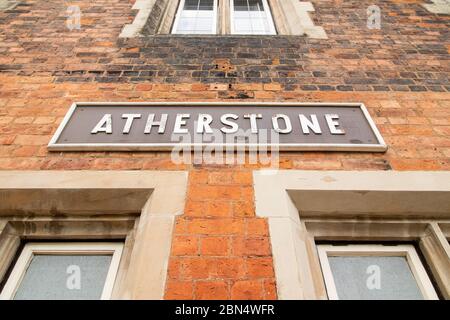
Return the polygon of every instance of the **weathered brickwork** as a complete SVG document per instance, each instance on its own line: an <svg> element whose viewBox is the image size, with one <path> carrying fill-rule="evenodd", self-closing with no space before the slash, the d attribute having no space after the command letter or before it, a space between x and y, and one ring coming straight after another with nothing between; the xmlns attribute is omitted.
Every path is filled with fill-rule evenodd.
<svg viewBox="0 0 450 320"><path fill-rule="evenodd" d="M55 83L53 77L31 77L3 75L0 79L0 169L41 169L45 170L58 169L188 169L192 166L172 165L169 153L126 153L114 152L78 153L74 152L58 153L48 153L46 146L73 101L226 101L231 94L238 99L242 95L251 96L255 101L301 101L364 102L390 148L385 154L361 153L285 153L281 155L281 168L290 169L328 169L332 170L369 169L394 170L450 170L450 97L449 93L355 92L322 92L286 91L274 84L237 84L240 95L228 90L220 84L183 83L177 84L152 84L148 83L128 84L93 83ZM244 167L253 168L252 164Z"/></svg>
<svg viewBox="0 0 450 320"><path fill-rule="evenodd" d="M184 216L177 220L172 248L172 256L169 267L166 298L201 299L207 298L224 299L276 299L276 292L268 229L265 219L257 219L254 215L253 198L252 175L250 170L211 170L191 170L189 193Z"/></svg>
<svg viewBox="0 0 450 320"><path fill-rule="evenodd" d="M422 5L426 0L406 0L376 1L382 10L381 30L369 30L366 26L366 9L373 1L312 0L316 11L310 14L316 25L324 27L329 40L313 40L306 37L180 37L162 36L125 39L118 38L123 26L134 21L133 1L107 0L70 2L81 7L81 29L69 31L65 25L67 4L61 1L24 0L12 10L0 11L0 170L189 170L189 184L185 212L176 222L166 287L166 299L276 299L276 287L267 221L255 217L252 171L261 166L248 164L234 166L173 164L169 153L135 152L48 152L46 146L72 103L76 101L198 101L364 102L390 148L386 153L294 152L280 154L280 168L306 170L450 170L450 47L449 34L450 16L432 14Z"/></svg>
<svg viewBox="0 0 450 320"><path fill-rule="evenodd" d="M371 30L367 28L367 8L373 1L336 1L336 6L325 0L312 1L316 10L312 15L317 25L323 26L328 36L328 40L316 40L305 37L177 37L167 36L145 37L137 39L118 39L120 32L124 25L132 21L135 10L131 10L132 3L121 1L73 1L70 5L79 5L82 13L81 29L70 31L66 26L67 4L56 0L45 1L22 1L14 10L0 12L0 26L1 34L0 53L5 54L0 60L0 71L20 75L39 75L54 76L54 82L83 82L126 83L146 81L156 83L223 83L233 85L241 83L274 83L282 85L284 90L357 91L449 91L449 40L450 20L449 15L436 15L422 6L424 0L409 1L395 0L377 2L381 9L381 30ZM225 60L232 66L232 70L221 70L219 60Z"/></svg>

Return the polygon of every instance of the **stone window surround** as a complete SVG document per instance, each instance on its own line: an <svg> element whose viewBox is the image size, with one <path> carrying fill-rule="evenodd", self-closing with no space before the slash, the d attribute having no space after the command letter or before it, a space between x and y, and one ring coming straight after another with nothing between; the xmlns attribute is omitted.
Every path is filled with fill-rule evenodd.
<svg viewBox="0 0 450 320"><path fill-rule="evenodd" d="M35 241L62 240L66 241L89 240L124 240L124 248L112 294L112 299L163 299L164 295L175 217L183 213L187 186L187 172L180 171L4 171L0 173L0 262L0 283L4 283L8 272L19 252L22 243L28 240Z"/></svg>
<svg viewBox="0 0 450 320"><path fill-rule="evenodd" d="M427 2L432 2L430 3L425 3L421 5L426 8L429 12L436 14L444 14L449 15L450 13L450 0L424 0Z"/></svg>
<svg viewBox="0 0 450 320"><path fill-rule="evenodd" d="M305 35L311 38L320 39L327 39L327 36L323 28L315 25L309 14L310 12L314 12L314 8L311 2L307 2L296 0L268 0L268 1L277 31L277 35L295 35L300 36ZM155 6L156 0L136 0L133 9L138 11L134 20L131 24L125 25L120 35L123 38L129 38L147 35L167 35L171 34L172 25L178 8L179 0L164 0L167 2L165 6ZM212 36L223 35L238 36L236 35L231 35L230 16L230 7L229 0L219 0L218 17L218 35L194 35L197 36ZM149 22L152 14L161 16L152 22L149 28ZM193 36L191 35L175 35L178 36Z"/></svg>
<svg viewBox="0 0 450 320"><path fill-rule="evenodd" d="M268 219L272 251L279 299L293 300L302 299L327 299L327 294L316 248L316 243L332 243L338 241L349 243L379 243L390 242L413 243L417 246L425 261L443 298L450 299L450 204L450 172L395 172L373 171L309 171L287 170L274 171L263 170L254 172L256 216Z"/></svg>
<svg viewBox="0 0 450 320"><path fill-rule="evenodd" d="M19 0L0 0L0 11L12 10L13 9L19 4Z"/></svg>

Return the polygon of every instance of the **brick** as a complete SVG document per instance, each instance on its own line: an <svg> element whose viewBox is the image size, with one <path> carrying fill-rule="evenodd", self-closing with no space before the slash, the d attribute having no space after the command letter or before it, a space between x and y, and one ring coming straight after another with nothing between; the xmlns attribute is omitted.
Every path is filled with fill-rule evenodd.
<svg viewBox="0 0 450 320"><path fill-rule="evenodd" d="M191 171L189 175L189 180L191 184L206 184L208 181L209 173L206 171L200 171L194 170L196 171Z"/></svg>
<svg viewBox="0 0 450 320"><path fill-rule="evenodd" d="M248 171L238 171L232 173L232 179L234 183L239 184L246 185L250 185L253 183L253 179L252 172Z"/></svg>
<svg viewBox="0 0 450 320"><path fill-rule="evenodd" d="M12 122L13 120L14 122L14 117L6 116L1 116L0 119L0 124L7 124Z"/></svg>
<svg viewBox="0 0 450 320"><path fill-rule="evenodd" d="M168 271L168 275L169 279L180 279L182 276L182 263L181 259L173 259L173 258L169 260Z"/></svg>
<svg viewBox="0 0 450 320"><path fill-rule="evenodd" d="M210 201L205 204L206 208L204 216L211 217L228 217L232 215L232 205L233 204L228 201L222 201L217 200L213 201Z"/></svg>
<svg viewBox="0 0 450 320"><path fill-rule="evenodd" d="M21 146L21 147L15 150L14 150L12 154L17 157L30 157L36 154L39 148L38 146Z"/></svg>
<svg viewBox="0 0 450 320"><path fill-rule="evenodd" d="M269 230L267 222L265 219L248 219L247 221L246 234L249 236L268 236L269 234Z"/></svg>
<svg viewBox="0 0 450 320"><path fill-rule="evenodd" d="M248 258L250 259L246 259L247 271L248 276L251 278L272 278L276 275L274 275L273 263L272 258Z"/></svg>
<svg viewBox="0 0 450 320"><path fill-rule="evenodd" d="M263 281L264 293L264 299L267 300L277 300L277 290L275 281L271 279L266 279Z"/></svg>
<svg viewBox="0 0 450 320"><path fill-rule="evenodd" d="M188 231L192 234L220 235L243 234L245 229L245 221L242 219L238 219L223 218L219 219L195 219L190 222L188 226Z"/></svg>
<svg viewBox="0 0 450 320"><path fill-rule="evenodd" d="M263 85L264 90L271 91L280 91L282 90L282 86L279 84L275 83L271 83L269 84L264 84L264 87Z"/></svg>
<svg viewBox="0 0 450 320"><path fill-rule="evenodd" d="M38 117L32 122L35 124L50 124L55 122L56 118L54 117Z"/></svg>
<svg viewBox="0 0 450 320"><path fill-rule="evenodd" d="M4 136L0 136L0 145L11 145L14 141L16 137L13 135L8 135L10 136L2 135Z"/></svg>
<svg viewBox="0 0 450 320"><path fill-rule="evenodd" d="M246 267L245 260L240 257L232 257L230 258L219 258L215 260L216 266L216 273L218 277L225 279L245 279L247 275L246 271Z"/></svg>
<svg viewBox="0 0 450 320"><path fill-rule="evenodd" d="M230 171L225 171L223 172L210 172L209 175L208 180L208 184L217 185L226 184L230 184L232 181L233 173Z"/></svg>
<svg viewBox="0 0 450 320"><path fill-rule="evenodd" d="M253 217L255 214L255 210L253 202L249 200L250 201L239 201L233 202L233 207L232 211L234 217Z"/></svg>
<svg viewBox="0 0 450 320"><path fill-rule="evenodd" d="M233 239L233 254L237 256L266 256L271 255L270 245L268 238L245 238L237 237Z"/></svg>
<svg viewBox="0 0 450 320"><path fill-rule="evenodd" d="M38 135L18 135L15 140L14 143L20 145L47 145L50 140L50 137L46 136Z"/></svg>
<svg viewBox="0 0 450 320"><path fill-rule="evenodd" d="M194 299L194 294L193 283L189 281L178 281L168 280L166 286L166 290L165 299L170 300L190 300Z"/></svg>
<svg viewBox="0 0 450 320"><path fill-rule="evenodd" d="M227 282L223 281L197 281L195 284L195 299L200 300L225 300L229 298L229 291Z"/></svg>
<svg viewBox="0 0 450 320"><path fill-rule="evenodd" d="M177 217L176 222L175 220L174 233L175 235L186 234L188 231L188 221L185 219L181 217Z"/></svg>
<svg viewBox="0 0 450 320"><path fill-rule="evenodd" d="M211 256L226 256L229 254L230 248L230 239L227 237L206 237L201 239L201 248L200 252L202 255Z"/></svg>
<svg viewBox="0 0 450 320"><path fill-rule="evenodd" d="M21 124L29 124L33 122L34 118L35 117L19 117L14 120L14 123Z"/></svg>
<svg viewBox="0 0 450 320"><path fill-rule="evenodd" d="M241 198L242 194L242 188L237 188L233 186L211 186L198 186L194 189L190 189L190 197L194 200L213 200L217 199L224 200L237 200Z"/></svg>
<svg viewBox="0 0 450 320"><path fill-rule="evenodd" d="M183 258L182 262L181 275L181 279L210 279L216 275L217 265L217 260L213 258L207 259L200 257L191 257L187 258Z"/></svg>
<svg viewBox="0 0 450 320"><path fill-rule="evenodd" d="M232 285L231 290L231 300L262 300L265 296L264 292L263 283L257 280L253 281L254 280L247 280L243 281L237 281Z"/></svg>
<svg viewBox="0 0 450 320"><path fill-rule="evenodd" d="M137 84L135 89L137 90L135 91L151 91L153 87L153 85L152 84L142 83L141 84Z"/></svg>
<svg viewBox="0 0 450 320"><path fill-rule="evenodd" d="M172 249L172 254L181 256L184 255L194 255L198 253L198 241L197 237L193 236L176 236L173 238Z"/></svg>
<svg viewBox="0 0 450 320"><path fill-rule="evenodd" d="M189 201L189 199L186 203L184 213L187 216L199 217L203 217L205 216L206 208L208 204L204 202L200 201Z"/></svg>

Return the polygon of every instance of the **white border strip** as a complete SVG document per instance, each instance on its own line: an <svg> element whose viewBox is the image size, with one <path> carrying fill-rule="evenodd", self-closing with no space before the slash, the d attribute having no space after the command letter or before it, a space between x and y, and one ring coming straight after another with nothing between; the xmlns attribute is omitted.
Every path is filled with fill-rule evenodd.
<svg viewBox="0 0 450 320"><path fill-rule="evenodd" d="M363 103L282 103L260 102L241 102L237 103L221 102L74 102L47 146L50 151L170 151L175 147L198 148L207 147L224 147L245 148L245 150L257 147L277 148L281 151L342 151L365 152L386 152L388 147ZM162 105L175 106L264 106L284 106L293 107L297 106L312 107L359 107L361 110L372 131L377 138L378 144L341 144L319 143L277 144L228 144L224 143L218 144L199 144L165 143L163 144L157 143L89 143L65 144L57 142L62 132L70 120L75 111L78 106L159 106Z"/></svg>

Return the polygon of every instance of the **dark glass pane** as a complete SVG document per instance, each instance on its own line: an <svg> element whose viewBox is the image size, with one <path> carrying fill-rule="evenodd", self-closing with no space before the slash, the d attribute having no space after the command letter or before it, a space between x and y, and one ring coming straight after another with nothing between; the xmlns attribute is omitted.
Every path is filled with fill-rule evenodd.
<svg viewBox="0 0 450 320"><path fill-rule="evenodd" d="M214 4L214 0L201 0L200 3L199 9L202 10L213 10Z"/></svg>
<svg viewBox="0 0 450 320"><path fill-rule="evenodd" d="M234 10L237 11L264 11L264 9L262 0L234 0Z"/></svg>
<svg viewBox="0 0 450 320"><path fill-rule="evenodd" d="M247 0L234 0L234 10L237 11L248 11L248 7Z"/></svg>
<svg viewBox="0 0 450 320"><path fill-rule="evenodd" d="M214 7L214 0L185 0L184 10L190 10L194 11L201 10L205 10L212 11Z"/></svg>
<svg viewBox="0 0 450 320"><path fill-rule="evenodd" d="M250 11L264 11L264 9L263 5L262 0L249 0L248 3L249 3L249 7Z"/></svg>
<svg viewBox="0 0 450 320"><path fill-rule="evenodd" d="M197 10L197 9L199 5L199 0L185 0L184 8L182 9L187 10Z"/></svg>

